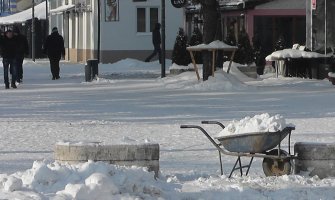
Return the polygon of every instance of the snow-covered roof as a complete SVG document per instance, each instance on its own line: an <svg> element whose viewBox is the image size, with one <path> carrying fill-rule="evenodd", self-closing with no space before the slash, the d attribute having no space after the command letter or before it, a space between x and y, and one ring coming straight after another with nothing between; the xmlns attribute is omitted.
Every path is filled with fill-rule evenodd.
<svg viewBox="0 0 335 200"><path fill-rule="evenodd" d="M231 50L237 49L237 47L235 46L231 46L221 41L217 40L215 41L214 41L209 44L201 44L194 46L187 47L188 50L197 50L214 49Z"/></svg>
<svg viewBox="0 0 335 200"><path fill-rule="evenodd" d="M261 4L255 7L255 9L306 9L306 0L274 0L263 4Z"/></svg>
<svg viewBox="0 0 335 200"><path fill-rule="evenodd" d="M266 57L266 60L269 61L282 60L290 58L314 58L325 57L325 55L323 54L318 53L314 52L310 52L294 49L286 49L282 50L276 51ZM326 56L330 56L333 54L330 54Z"/></svg>
<svg viewBox="0 0 335 200"><path fill-rule="evenodd" d="M18 23L22 23L30 19L32 19L32 8L30 8L21 12L4 17L0 17L0 23L1 25ZM46 19L46 6L45 1L35 6L34 10L35 10L34 14L35 18L42 19Z"/></svg>
<svg viewBox="0 0 335 200"><path fill-rule="evenodd" d="M71 9L75 8L75 5L71 4L69 5L65 5L58 7L54 9L52 9L50 10L50 14L58 14Z"/></svg>

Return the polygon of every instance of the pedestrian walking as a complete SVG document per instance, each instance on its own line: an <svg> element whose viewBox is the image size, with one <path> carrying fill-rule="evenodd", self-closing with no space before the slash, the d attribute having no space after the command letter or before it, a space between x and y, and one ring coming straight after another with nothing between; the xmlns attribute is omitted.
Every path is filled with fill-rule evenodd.
<svg viewBox="0 0 335 200"><path fill-rule="evenodd" d="M161 36L160 32L161 24L156 22L154 30L152 32L152 42L154 47L154 51L153 52L150 56L145 59L145 62L149 62L158 52L159 59L159 63L161 63Z"/></svg>
<svg viewBox="0 0 335 200"><path fill-rule="evenodd" d="M17 81L18 83L22 83L23 77L23 62L25 55L27 55L29 54L29 50L28 41L26 37L20 33L20 31L18 27L14 27L13 30L14 38L17 42L17 55L16 59L17 66L16 64L17 70Z"/></svg>
<svg viewBox="0 0 335 200"><path fill-rule="evenodd" d="M60 78L59 74L60 72L59 62L60 62L62 56L65 56L65 53L64 40L63 38L58 32L57 26L52 29L52 33L46 38L46 41L44 45L44 54L45 52L48 56L50 63L50 67L52 75L52 80L55 80Z"/></svg>
<svg viewBox="0 0 335 200"><path fill-rule="evenodd" d="M6 90L7 89L9 89L9 73L10 71L12 76L11 79L11 87L13 88L17 88L16 84L17 78L17 69L16 65L17 49L17 42L14 37L12 30L8 29L5 33L3 38L1 42L1 51L3 59L4 80Z"/></svg>

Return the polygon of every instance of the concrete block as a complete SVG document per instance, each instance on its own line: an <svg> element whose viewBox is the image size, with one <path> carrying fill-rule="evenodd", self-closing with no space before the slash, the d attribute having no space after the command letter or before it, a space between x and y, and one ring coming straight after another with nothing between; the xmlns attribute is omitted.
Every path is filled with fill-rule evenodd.
<svg viewBox="0 0 335 200"><path fill-rule="evenodd" d="M308 173L311 176L317 175L321 178L331 177L335 177L335 144L323 143L306 143L300 142L295 144L294 151L298 158L295 161L295 173L298 174L304 171Z"/></svg>
<svg viewBox="0 0 335 200"><path fill-rule="evenodd" d="M79 144L74 143L72 144L56 144L55 147L54 154L55 160L63 162L73 163L86 162L89 160L98 161L102 161L118 165L132 166L133 165L143 167L147 167L149 171L154 171L157 177L159 169L159 144L124 144L106 145L102 145L97 143Z"/></svg>

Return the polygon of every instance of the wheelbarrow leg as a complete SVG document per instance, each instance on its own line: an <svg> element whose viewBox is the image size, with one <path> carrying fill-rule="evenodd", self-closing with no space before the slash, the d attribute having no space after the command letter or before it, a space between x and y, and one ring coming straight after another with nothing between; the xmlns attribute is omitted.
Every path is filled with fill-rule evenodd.
<svg viewBox="0 0 335 200"><path fill-rule="evenodd" d="M248 175L251 165L253 161L254 157L251 157L251 159L249 163L248 168L246 173L246 177Z"/></svg>
<svg viewBox="0 0 335 200"><path fill-rule="evenodd" d="M253 161L254 157L251 157L249 164L247 165L242 166L241 158L239 155L238 157L231 172L229 176L230 179L232 175L235 170L240 170L240 175L243 176L243 172L242 170L243 168L247 168L246 175L245 173L246 177L248 174ZM240 167L236 167L238 162L239 166Z"/></svg>
<svg viewBox="0 0 335 200"><path fill-rule="evenodd" d="M223 174L223 168L222 161L221 152L219 151L218 150L219 154L220 167L221 171L221 177Z"/></svg>
<svg viewBox="0 0 335 200"><path fill-rule="evenodd" d="M230 179L231 177L233 172L238 169L241 169L241 167L236 168L237 163L239 162L240 163L240 167L241 165L240 156L238 156L238 157L231 172L229 176ZM242 177L242 174L241 175Z"/></svg>

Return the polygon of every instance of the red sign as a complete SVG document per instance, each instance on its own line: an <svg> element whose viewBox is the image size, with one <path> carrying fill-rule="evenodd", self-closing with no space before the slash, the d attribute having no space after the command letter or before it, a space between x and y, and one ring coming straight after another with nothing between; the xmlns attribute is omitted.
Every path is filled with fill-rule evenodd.
<svg viewBox="0 0 335 200"><path fill-rule="evenodd" d="M311 3L312 10L315 10L316 8L316 0L312 0Z"/></svg>

